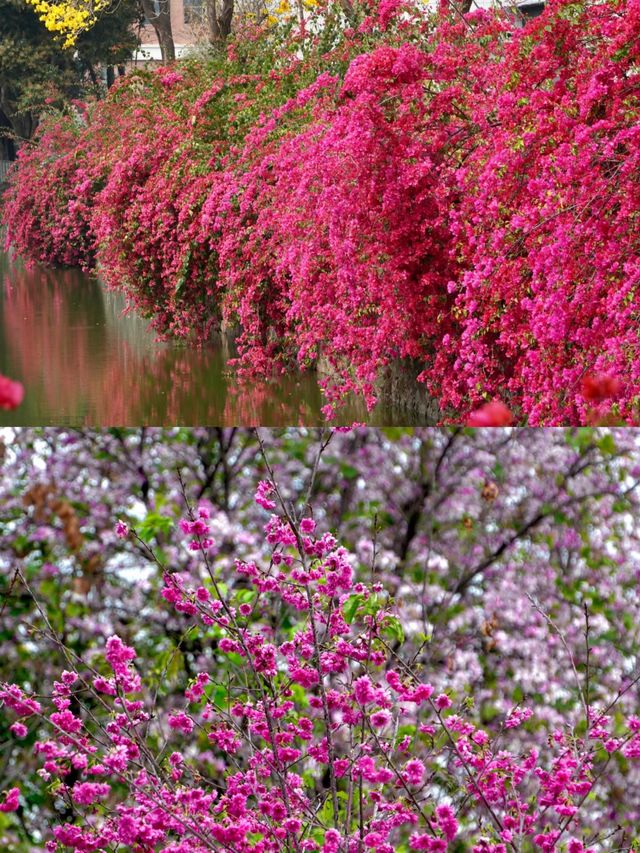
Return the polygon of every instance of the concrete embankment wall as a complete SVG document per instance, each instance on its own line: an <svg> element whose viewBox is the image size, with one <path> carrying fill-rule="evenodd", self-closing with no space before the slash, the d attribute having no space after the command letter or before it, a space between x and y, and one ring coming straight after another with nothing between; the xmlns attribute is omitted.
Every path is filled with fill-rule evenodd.
<svg viewBox="0 0 640 853"><path fill-rule="evenodd" d="M6 182L6 177L10 167L14 164L10 161L0 159L0 191L5 188Z"/></svg>
<svg viewBox="0 0 640 853"><path fill-rule="evenodd" d="M377 397L387 412L391 423L399 424L406 423L418 423L425 426L436 426L442 419L443 415L437 402L427 391L422 383L418 382L417 378L424 368L422 363L408 359L392 362L383 369L375 387ZM215 335L217 344L221 346L226 358L231 358L236 356L235 341L239 334L239 327L223 322L221 328ZM331 378L337 374L328 359L321 354L317 361L316 368L319 379Z"/></svg>
<svg viewBox="0 0 640 853"><path fill-rule="evenodd" d="M399 359L383 368L375 385L376 395L387 411L391 422L395 424L410 423L419 423L425 426L436 426L442 418L442 413L436 400L428 393L423 384L417 381L418 376L425 367L421 363L408 359ZM318 377L323 378L330 378L336 374L326 357L320 356L317 367Z"/></svg>

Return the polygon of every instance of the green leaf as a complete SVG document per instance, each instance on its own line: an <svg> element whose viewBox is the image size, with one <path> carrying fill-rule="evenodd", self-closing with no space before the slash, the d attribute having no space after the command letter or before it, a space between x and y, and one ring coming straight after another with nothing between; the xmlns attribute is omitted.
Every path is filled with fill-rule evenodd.
<svg viewBox="0 0 640 853"><path fill-rule="evenodd" d="M363 608L363 615L376 615L382 607L383 603L381 596L377 594L372 594L367 598Z"/></svg>
<svg viewBox="0 0 640 853"><path fill-rule="evenodd" d="M255 599L256 595L256 591L252 589L240 589L236 594L236 598L237 602L241 604L246 603L251 603Z"/></svg>
<svg viewBox="0 0 640 853"><path fill-rule="evenodd" d="M150 512L135 530L143 541L148 542L152 540L159 532L165 535L169 534L173 527L173 520L167 516L161 515L154 512Z"/></svg>
<svg viewBox="0 0 640 853"><path fill-rule="evenodd" d="M190 246L185 255L182 266L175 285L174 292L175 298L179 299L182 295L183 290L187 280L192 256L192 249Z"/></svg>
<svg viewBox="0 0 640 853"><path fill-rule="evenodd" d="M405 641L405 636L404 631L399 619L394 616L388 616L385 620L382 632L384 636L396 641L401 644Z"/></svg>
<svg viewBox="0 0 640 853"><path fill-rule="evenodd" d="M211 700L214 705L219 708L224 709L228 706L228 695L226 687L222 684L216 684L211 696Z"/></svg>
<svg viewBox="0 0 640 853"><path fill-rule="evenodd" d="M172 653L168 661L166 669L166 678L169 683L175 683L177 680L179 675L183 668L184 662L183 656L181 650L175 649Z"/></svg>
<svg viewBox="0 0 640 853"><path fill-rule="evenodd" d="M354 621L356 613L361 604L363 603L364 599L363 595L359 594L351 594L343 606L343 615L346 622L350 624Z"/></svg>
<svg viewBox="0 0 640 853"><path fill-rule="evenodd" d="M381 430L386 437L392 441L396 441L406 436L413 436L415 433L415 427L382 427Z"/></svg>
<svg viewBox="0 0 640 853"><path fill-rule="evenodd" d="M350 465L345 463L340 463L340 471L343 477L347 480L352 480L356 478L359 473L357 469Z"/></svg>
<svg viewBox="0 0 640 853"><path fill-rule="evenodd" d="M616 450L616 445L614 437L611 433L607 433L601 437L598 442L598 447L603 453L611 455L615 454Z"/></svg>

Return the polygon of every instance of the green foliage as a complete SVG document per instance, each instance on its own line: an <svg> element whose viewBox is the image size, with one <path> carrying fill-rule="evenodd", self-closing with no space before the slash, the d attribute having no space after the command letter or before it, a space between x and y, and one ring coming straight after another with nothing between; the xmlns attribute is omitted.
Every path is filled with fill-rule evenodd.
<svg viewBox="0 0 640 853"><path fill-rule="evenodd" d="M364 596L361 594L351 594L343 606L343 615L347 624L352 624L355 618L357 612L364 600Z"/></svg>
<svg viewBox="0 0 640 853"><path fill-rule="evenodd" d="M141 20L137 0L121 0L111 13L103 17L94 28L80 36L75 52L63 51L24 0L0 0L0 111L0 128L7 125L18 137L29 138L36 129L40 115L56 106L61 107L70 100L103 94L90 75L97 76L99 66L122 64L128 60L139 41L133 26Z"/></svg>
<svg viewBox="0 0 640 853"><path fill-rule="evenodd" d="M405 634L399 619L394 616L387 616L383 624L382 635L398 643L403 643L405 639Z"/></svg>
<svg viewBox="0 0 640 853"><path fill-rule="evenodd" d="M174 523L170 517L154 512L150 512L137 526L137 531L141 539L146 542L149 542L160 534L165 535L169 534L173 527Z"/></svg>
<svg viewBox="0 0 640 853"><path fill-rule="evenodd" d="M138 30L144 20L138 0L118 0L117 4L105 14L100 17L93 27L80 35L76 44L79 60L84 65L117 65L127 63L139 44Z"/></svg>

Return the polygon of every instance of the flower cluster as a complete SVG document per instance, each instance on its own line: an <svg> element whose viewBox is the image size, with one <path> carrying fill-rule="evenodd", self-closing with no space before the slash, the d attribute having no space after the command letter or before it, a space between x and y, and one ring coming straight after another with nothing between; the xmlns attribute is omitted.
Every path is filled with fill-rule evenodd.
<svg viewBox="0 0 640 853"><path fill-rule="evenodd" d="M215 543L210 536L209 523L210 513L209 508L203 505L198 508L197 515L190 519L180 519L180 527L182 532L193 537L189 543L189 548L196 551L201 550L206 550L213 547Z"/></svg>

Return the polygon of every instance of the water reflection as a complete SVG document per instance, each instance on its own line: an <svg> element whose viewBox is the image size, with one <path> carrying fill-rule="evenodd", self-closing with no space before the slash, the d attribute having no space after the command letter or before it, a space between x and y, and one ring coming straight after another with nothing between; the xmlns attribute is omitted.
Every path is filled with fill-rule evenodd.
<svg viewBox="0 0 640 853"><path fill-rule="evenodd" d="M0 372L24 383L26 399L16 412L0 412L0 425L62 425L91 426L147 424L286 425L311 425L321 423L322 398L313 374L280 378L272 382L241 384L226 367L227 355L221 347L201 350L156 342L145 321L132 313L123 316L124 302L119 294L105 293L97 280L76 270L28 269L0 253ZM372 416L366 416L363 405L355 399L341 415L341 421L385 422L385 412L380 406Z"/></svg>

